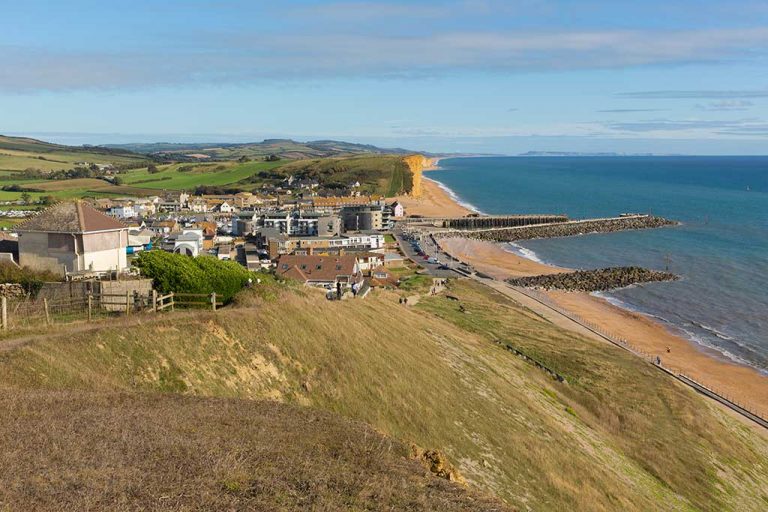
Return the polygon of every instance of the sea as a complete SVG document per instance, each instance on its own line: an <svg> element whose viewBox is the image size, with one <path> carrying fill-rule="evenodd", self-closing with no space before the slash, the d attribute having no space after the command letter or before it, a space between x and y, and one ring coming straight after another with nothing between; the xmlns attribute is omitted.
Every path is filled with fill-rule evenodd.
<svg viewBox="0 0 768 512"><path fill-rule="evenodd" d="M578 269L633 265L674 272L682 277L680 281L639 285L599 294L615 305L651 316L672 330L702 347L716 350L722 357L755 367L768 375L768 157L741 156L645 156L579 157L505 157L453 158L440 160L440 169L427 173L464 205L486 214L563 213L574 219L613 216L623 213L650 213L682 222L678 227L527 241L516 244L504 244L506 249L541 262Z"/></svg>

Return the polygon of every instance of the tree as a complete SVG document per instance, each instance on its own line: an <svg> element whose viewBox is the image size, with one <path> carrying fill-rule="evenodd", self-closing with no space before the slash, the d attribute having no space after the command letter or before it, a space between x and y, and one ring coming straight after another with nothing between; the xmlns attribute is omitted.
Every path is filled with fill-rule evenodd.
<svg viewBox="0 0 768 512"><path fill-rule="evenodd" d="M27 192L23 192L21 195L21 199L24 204L29 204L31 201L31 195Z"/></svg>
<svg viewBox="0 0 768 512"><path fill-rule="evenodd" d="M154 174L159 172L159 170L155 164L150 164L147 166L147 170L149 174Z"/></svg>
<svg viewBox="0 0 768 512"><path fill-rule="evenodd" d="M123 180L121 177L117 176L116 175L113 179L113 181L114 185L118 185L118 186L123 184Z"/></svg>
<svg viewBox="0 0 768 512"><path fill-rule="evenodd" d="M224 302L229 302L237 292L244 288L253 274L238 263L230 261L222 261L210 256L201 256L194 258L183 255L170 253L163 251L148 251L140 253L133 263L141 272L143 276L153 279L155 288L163 293L173 292L184 293L209 294L213 292Z"/></svg>
<svg viewBox="0 0 768 512"><path fill-rule="evenodd" d="M270 162L279 161L280 159L280 157L278 155L274 154L270 154L269 156L265 157L265 161Z"/></svg>
<svg viewBox="0 0 768 512"><path fill-rule="evenodd" d="M55 203L56 201L55 197L50 195L44 195L46 196L41 196L39 200L43 205L47 206Z"/></svg>

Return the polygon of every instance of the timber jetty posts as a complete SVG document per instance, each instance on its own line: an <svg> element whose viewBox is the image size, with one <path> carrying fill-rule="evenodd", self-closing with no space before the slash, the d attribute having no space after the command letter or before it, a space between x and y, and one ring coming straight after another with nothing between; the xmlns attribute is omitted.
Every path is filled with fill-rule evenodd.
<svg viewBox="0 0 768 512"><path fill-rule="evenodd" d="M523 226L559 222L565 222L570 219L564 214L515 214L513 215L477 215L461 217L405 217L396 221L405 225L427 225L438 228L473 229L479 229L497 227L506 227Z"/></svg>

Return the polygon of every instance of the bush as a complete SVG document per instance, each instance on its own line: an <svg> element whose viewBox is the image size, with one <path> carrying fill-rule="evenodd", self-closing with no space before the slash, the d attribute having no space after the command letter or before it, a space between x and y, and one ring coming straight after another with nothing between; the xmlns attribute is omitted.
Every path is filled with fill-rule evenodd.
<svg viewBox="0 0 768 512"><path fill-rule="evenodd" d="M134 265L141 270L142 275L152 279L157 290L163 293L175 292L182 293L209 294L213 292L226 304L247 284L249 277L255 281L254 274L235 262L229 261L222 261L209 256L202 256L195 258L163 251L141 252L134 261Z"/></svg>
<svg viewBox="0 0 768 512"><path fill-rule="evenodd" d="M14 264L8 263L0 263L0 282L5 283L17 283L21 285L26 293L35 296L45 282L52 282L61 281L61 276L48 271L39 271L33 270L27 267L20 267Z"/></svg>

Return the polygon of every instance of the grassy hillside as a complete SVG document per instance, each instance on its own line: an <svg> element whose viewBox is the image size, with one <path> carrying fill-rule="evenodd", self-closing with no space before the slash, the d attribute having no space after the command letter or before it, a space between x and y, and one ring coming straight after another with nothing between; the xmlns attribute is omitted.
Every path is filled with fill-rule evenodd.
<svg viewBox="0 0 768 512"><path fill-rule="evenodd" d="M234 144L230 143L193 143L189 144L159 143L111 145L105 147L149 154L164 153L173 157L182 157L186 154L204 154L218 160L234 160L244 157L259 159L269 155L276 155L285 159L302 159L321 158L367 154L406 154L411 152L401 149L390 149L380 148L375 146L328 140L304 142L300 142L288 139L270 139L259 142Z"/></svg>
<svg viewBox="0 0 768 512"><path fill-rule="evenodd" d="M326 184L336 184L343 186L359 181L363 192L379 194L390 197L411 191L412 181L412 176L411 172L400 156L357 156L359 157L305 160L288 163L280 168L279 172L286 175L315 178Z"/></svg>
<svg viewBox="0 0 768 512"><path fill-rule="evenodd" d="M276 403L155 395L98 394L70 392L0 391L0 406L5 414L0 426L0 480L0 510L388 510L503 511L502 505L433 475L410 456L410 448L363 425L326 412Z"/></svg>
<svg viewBox="0 0 768 512"><path fill-rule="evenodd" d="M90 146L86 147L77 147L54 144L28 138L0 136L0 171L10 172L19 171L29 168L34 168L46 171L73 168L75 163L85 161L90 163L105 164L135 164L147 160L144 156L121 150Z"/></svg>
<svg viewBox="0 0 768 512"><path fill-rule="evenodd" d="M231 162L196 164L176 164L159 167L160 172L153 174L148 173L146 169L132 171L125 175L124 183L129 186L135 186L150 189L185 190L192 190L199 185L226 186L235 186L241 181L256 174L261 171L270 170L283 165L285 162L260 162L238 163Z"/></svg>
<svg viewBox="0 0 768 512"><path fill-rule="evenodd" d="M135 195L140 196L156 194L162 190L191 191L200 186L215 186L250 191L264 184L278 184L288 175L317 178L324 185L346 186L357 181L361 182L363 192L392 196L410 190L412 177L409 169L404 165L400 156L372 156L292 161L282 160L274 162L255 161L242 163L234 161L199 163L178 163L159 165L157 173L149 173L146 167L128 170L120 174L122 184L118 186L102 179L88 178L49 180L51 179L27 179L18 171L0 172L0 186L18 185L29 191L33 199L49 194L62 199L81 197L107 197L117 195ZM0 191L0 200L19 200L22 191Z"/></svg>
<svg viewBox="0 0 768 512"><path fill-rule="evenodd" d="M473 282L452 283L450 293L461 301L440 297L424 298L415 309L397 305L397 295L381 292L359 301L327 302L320 293L284 287L239 298L239 306L212 313L180 313L155 319L138 317L81 331L49 333L13 351L0 353L0 386L18 390L166 393L277 401L309 406L367 422L379 431L419 447L442 450L472 486L496 495L518 509L543 510L763 510L768 504L768 444L764 437L643 362L614 347L565 332L487 288ZM548 375L502 348L497 340L514 345L567 377L567 384L554 381Z"/></svg>

